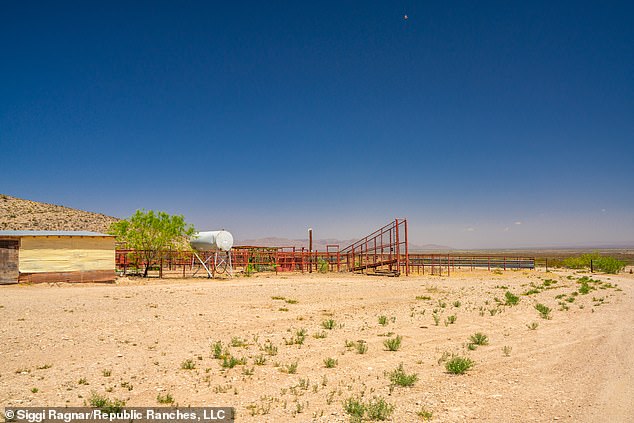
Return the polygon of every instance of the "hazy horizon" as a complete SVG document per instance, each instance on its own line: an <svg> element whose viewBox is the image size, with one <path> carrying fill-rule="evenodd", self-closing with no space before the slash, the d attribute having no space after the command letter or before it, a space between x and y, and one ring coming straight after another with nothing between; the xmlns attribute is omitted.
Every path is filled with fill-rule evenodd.
<svg viewBox="0 0 634 423"><path fill-rule="evenodd" d="M122 217L142 208L182 214L200 230L226 228L238 239L270 237L302 238L310 226L318 238L355 239L400 216L409 219L410 244L444 244L456 248L519 248L528 246L634 244L634 81L634 4L623 1L606 5L590 2L459 2L433 4L381 2L182 2L6 2L0 20L0 43L3 53L0 93L0 193Z"/></svg>

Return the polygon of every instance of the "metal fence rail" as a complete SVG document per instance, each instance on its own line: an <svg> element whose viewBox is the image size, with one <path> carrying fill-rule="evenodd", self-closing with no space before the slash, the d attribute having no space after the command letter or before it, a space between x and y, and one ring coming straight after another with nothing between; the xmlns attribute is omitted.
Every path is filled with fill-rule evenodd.
<svg viewBox="0 0 634 423"><path fill-rule="evenodd" d="M409 253L407 219L397 219L342 249L337 245L326 245L326 251L310 251L305 248L287 247L235 246L229 253L234 270L246 274L266 271L277 272L356 272L397 276L403 274L408 275L412 272L419 274L447 274L457 269L535 269L535 257L526 257L491 255L462 255L419 253ZM196 275L201 269L201 263L195 259L193 251L164 251L150 264L150 268L162 277L164 272L179 276ZM115 255L116 269L124 274L141 272L147 264L144 260L142 252L126 249L117 249ZM196 251L200 258L205 261L215 253L208 251ZM213 274L224 273L227 269L213 268Z"/></svg>
<svg viewBox="0 0 634 423"><path fill-rule="evenodd" d="M496 269L504 270L535 269L535 257L504 256L488 255L462 255L440 254L431 254L409 253L411 271L424 274L426 269L430 274L441 274L444 272L448 275L452 270L477 269L485 269L489 270Z"/></svg>
<svg viewBox="0 0 634 423"><path fill-rule="evenodd" d="M353 271L371 274L396 274L397 269L407 269L408 274L422 274L447 275L456 270L495 269L506 270L535 269L535 257L495 256L455 256L443 254L428 254L408 253L407 260L402 255L398 262L393 253L371 254L365 250L346 253L340 251L310 252L304 249L257 247L232 249L231 258L235 271L247 274L258 272L307 272L311 269L316 272L349 272ZM150 264L150 268L161 276L165 273L176 276L187 277L203 270L198 261L193 260L193 253L186 251L166 251ZM125 274L137 274L142 272L146 265L138 251L128 250L117 250L115 256L117 270ZM207 252L197 252L205 261L211 253ZM214 269L214 273L224 273L224 269Z"/></svg>

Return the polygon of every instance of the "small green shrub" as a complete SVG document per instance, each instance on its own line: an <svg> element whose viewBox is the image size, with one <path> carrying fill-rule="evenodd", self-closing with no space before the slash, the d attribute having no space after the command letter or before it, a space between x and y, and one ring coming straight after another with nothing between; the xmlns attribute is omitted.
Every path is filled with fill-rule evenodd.
<svg viewBox="0 0 634 423"><path fill-rule="evenodd" d="M404 371L403 364L404 363L400 363L396 369L389 373L389 377L392 384L404 387L409 387L413 386L418 379L418 375L414 373L408 374Z"/></svg>
<svg viewBox="0 0 634 423"><path fill-rule="evenodd" d="M186 370L193 370L196 366L195 367L195 362L191 359L187 359L181 363L181 369Z"/></svg>
<svg viewBox="0 0 634 423"><path fill-rule="evenodd" d="M364 420L377 421L383 421L388 419L393 412L394 406L380 397L375 397L366 403L362 402L360 398L351 397L344 401L344 410L350 417L352 422L360 422Z"/></svg>
<svg viewBox="0 0 634 423"><path fill-rule="evenodd" d="M92 407L99 408L105 413L115 413L120 412L125 405L125 401L117 400L119 399L112 400L93 391L87 403Z"/></svg>
<svg viewBox="0 0 634 423"><path fill-rule="evenodd" d="M458 356L454 356L445 363L446 370L450 373L455 374L463 374L467 371L472 368L475 363L471 359L464 357Z"/></svg>
<svg viewBox="0 0 634 423"><path fill-rule="evenodd" d="M315 332L317 333L313 334L313 337L317 339L322 339L327 337L327 333L325 331L321 331L319 332Z"/></svg>
<svg viewBox="0 0 634 423"><path fill-rule="evenodd" d="M578 290L579 293L583 295L585 295L589 293L591 289L591 288L588 283L589 282L584 281L580 283L582 284Z"/></svg>
<svg viewBox="0 0 634 423"><path fill-rule="evenodd" d="M322 321L322 326L326 329L330 330L334 329L336 325L336 321L332 319L328 319L330 320L326 320Z"/></svg>
<svg viewBox="0 0 634 423"><path fill-rule="evenodd" d="M290 374L295 374L297 371L298 366L298 362L296 361L294 362L289 364L284 367L283 372Z"/></svg>
<svg viewBox="0 0 634 423"><path fill-rule="evenodd" d="M471 342L476 345L482 346L488 344L488 336L482 333L478 332L476 333L470 337Z"/></svg>
<svg viewBox="0 0 634 423"><path fill-rule="evenodd" d="M168 393L164 394L166 395L161 395L160 392L157 396L157 402L160 404L172 404L174 403L174 399L172 395Z"/></svg>
<svg viewBox="0 0 634 423"><path fill-rule="evenodd" d="M505 296L505 300L506 298L505 304L509 306L513 306L518 304L520 300L520 298L509 291L506 291Z"/></svg>
<svg viewBox="0 0 634 423"><path fill-rule="evenodd" d="M600 255L597 253L593 253L591 254L584 254L580 256L574 257L567 257L561 261L561 266L572 269L581 269L590 267L590 262L599 259Z"/></svg>
<svg viewBox="0 0 634 423"><path fill-rule="evenodd" d="M361 421L366 411L365 404L358 398L351 397L344 401L344 408L345 412L357 421Z"/></svg>
<svg viewBox="0 0 634 423"><path fill-rule="evenodd" d="M375 397L367 403L366 408L366 415L368 420L377 421L384 421L388 419L394 410L394 406L386 401L380 397Z"/></svg>
<svg viewBox="0 0 634 423"><path fill-rule="evenodd" d="M594 267L598 270L606 273L615 274L620 272L625 266L625 262L619 260L612 257L600 257L593 262Z"/></svg>
<svg viewBox="0 0 634 423"><path fill-rule="evenodd" d="M218 341L213 344L212 345L212 350L213 350L212 354L214 359L221 359L223 358L225 354L223 354L223 346L221 341Z"/></svg>
<svg viewBox="0 0 634 423"><path fill-rule="evenodd" d="M391 338L384 341L384 346L390 351L396 351L400 348L401 344L402 338L401 336L396 336L396 338Z"/></svg>
<svg viewBox="0 0 634 423"><path fill-rule="evenodd" d="M329 357L323 360L326 368L334 368L338 364L338 360L334 358Z"/></svg>
<svg viewBox="0 0 634 423"><path fill-rule="evenodd" d="M269 341L270 342L265 343L264 348L265 352L270 356L274 356L277 355L278 351L278 348Z"/></svg>
<svg viewBox="0 0 634 423"><path fill-rule="evenodd" d="M246 364L246 359L244 358L238 359L235 357L231 355L224 357L222 362L221 365L223 368L233 368L237 365L242 365Z"/></svg>
<svg viewBox="0 0 634 423"><path fill-rule="evenodd" d="M433 412L432 412L428 410L424 407L422 407L420 411L417 412L417 415L424 420L428 421L432 419L433 417Z"/></svg>
<svg viewBox="0 0 634 423"><path fill-rule="evenodd" d="M535 309L539 312L541 317L544 319L549 319L551 318L550 314L552 310L548 307L540 303L539 303L535 305Z"/></svg>
<svg viewBox="0 0 634 423"><path fill-rule="evenodd" d="M231 346L234 347L243 347L247 345L246 342L246 341L239 337L232 337L231 342Z"/></svg>
<svg viewBox="0 0 634 423"><path fill-rule="evenodd" d="M383 326L387 325L388 324L388 320L387 316L382 315L378 317L378 323Z"/></svg>
<svg viewBox="0 0 634 423"><path fill-rule="evenodd" d="M318 269L319 273L327 273L329 269L328 261L322 258L319 258L318 261Z"/></svg>
<svg viewBox="0 0 634 423"><path fill-rule="evenodd" d="M362 340L358 340L356 344L355 345L356 350L358 354L364 354L367 352L368 348L366 341Z"/></svg>

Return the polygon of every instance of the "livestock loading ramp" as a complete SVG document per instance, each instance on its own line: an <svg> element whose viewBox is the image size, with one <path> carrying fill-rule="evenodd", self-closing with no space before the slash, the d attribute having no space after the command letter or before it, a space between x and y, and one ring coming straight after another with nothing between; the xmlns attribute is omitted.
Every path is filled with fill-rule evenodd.
<svg viewBox="0 0 634 423"><path fill-rule="evenodd" d="M409 276L409 260L407 219L395 219L395 220L341 250L340 255L346 257L346 267L351 271L377 275L398 276L402 273Z"/></svg>

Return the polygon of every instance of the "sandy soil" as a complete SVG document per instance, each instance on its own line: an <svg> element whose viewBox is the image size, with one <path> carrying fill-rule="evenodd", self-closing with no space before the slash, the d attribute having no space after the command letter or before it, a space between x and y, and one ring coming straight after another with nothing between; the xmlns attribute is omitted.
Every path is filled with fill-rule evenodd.
<svg viewBox="0 0 634 423"><path fill-rule="evenodd" d="M563 272L511 271L501 274L477 271L452 274L451 278L432 276L385 278L350 275L265 275L221 281L195 280L120 280L114 285L0 286L0 405L84 405L93 392L137 406L157 406L157 396L172 396L178 405L234 406L241 421L348 421L342 402L359 395L365 402L377 395L394 405L392 421L422 421L417 413L423 409L433 413L433 421L544 422L548 421L593 422L597 421L626 422L634 417L634 278L630 275L594 275L589 294L569 295L578 290L581 273ZM442 361L444 353L464 355L477 364L464 375L448 374ZM246 358L247 364L225 370L212 355L212 344L220 340L236 358ZM406 372L419 375L413 387L392 386L387 374L402 363ZM383 344L389 332L403 337L399 351L387 351ZM487 335L490 344L468 349L469 337L478 331ZM507 289L521 297L516 306L497 305L495 297L503 302ZM552 308L552 319L542 319L533 306L539 302ZM368 348L364 355L346 346L346 341L365 340ZM303 344L286 345L302 328L307 331ZM325 368L324 358L333 357L339 362L335 368ZM544 288L537 294L522 295L532 284ZM268 355L263 346L269 342L277 347L277 355ZM337 322L332 330L324 329L321 322L331 319ZM280 371L297 362L296 374ZM194 369L181 369L184 361L192 360ZM253 364L258 355L267 359L263 365ZM378 324L380 314L389 318L385 326ZM457 316L454 324L444 324L451 315ZM437 310L439 325L434 325L433 310ZM534 321L539 325L532 331L526 326ZM544 278L556 281L545 288ZM312 336L324 332L325 339Z"/></svg>

